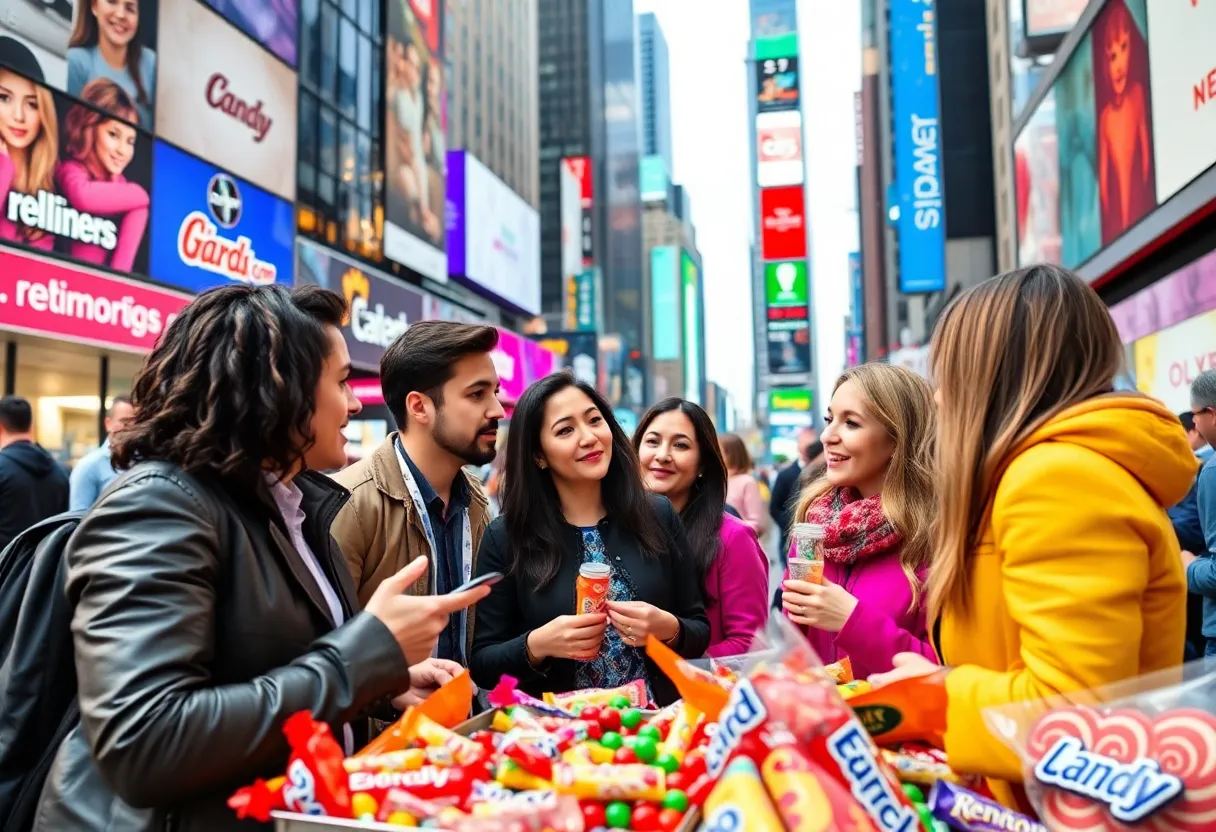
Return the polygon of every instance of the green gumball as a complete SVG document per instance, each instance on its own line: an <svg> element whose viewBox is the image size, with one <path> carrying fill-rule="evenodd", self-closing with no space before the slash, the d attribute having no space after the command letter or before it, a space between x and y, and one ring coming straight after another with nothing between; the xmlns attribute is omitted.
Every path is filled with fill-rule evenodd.
<svg viewBox="0 0 1216 832"><path fill-rule="evenodd" d="M631 808L627 803L621 802L612 802L606 807L605 814L605 819L609 828L624 829L628 829L631 821Z"/></svg>
<svg viewBox="0 0 1216 832"><path fill-rule="evenodd" d="M648 737L642 737L640 736L635 739L633 750L639 761L643 763L651 763L657 758L657 747L654 741Z"/></svg>
<svg viewBox="0 0 1216 832"><path fill-rule="evenodd" d="M613 731L608 731L603 733L599 743L604 747L614 751L622 747L623 741L621 734Z"/></svg>
<svg viewBox="0 0 1216 832"><path fill-rule="evenodd" d="M673 774L680 769L680 761L673 755L669 753L662 753L657 756L653 762L654 765L662 769L668 774Z"/></svg>
<svg viewBox="0 0 1216 832"><path fill-rule="evenodd" d="M635 708L627 708L621 712L621 721L623 727L631 730L637 728L640 724L642 720L642 715L640 710Z"/></svg>
<svg viewBox="0 0 1216 832"><path fill-rule="evenodd" d="M689 802L686 794L683 790L677 789L671 789L666 792L662 804L665 809L672 809L682 813L688 810Z"/></svg>
<svg viewBox="0 0 1216 832"><path fill-rule="evenodd" d="M620 710L631 707L631 703L628 697L618 694L611 699L608 706Z"/></svg>
<svg viewBox="0 0 1216 832"><path fill-rule="evenodd" d="M662 741L662 733L658 727L653 725L648 724L638 729L637 734L640 736L645 736L651 738L657 743Z"/></svg>

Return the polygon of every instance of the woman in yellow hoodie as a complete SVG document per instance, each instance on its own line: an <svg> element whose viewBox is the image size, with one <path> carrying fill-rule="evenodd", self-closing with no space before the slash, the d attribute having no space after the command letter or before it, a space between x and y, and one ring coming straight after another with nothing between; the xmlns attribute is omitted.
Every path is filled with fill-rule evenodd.
<svg viewBox="0 0 1216 832"><path fill-rule="evenodd" d="M1018 787L1023 771L1015 756L984 725L982 709L1103 685L1181 663L1185 627L1186 583L1178 544L1164 509L1186 496L1197 465L1177 418L1158 402L1135 393L1114 392L1113 382L1123 363L1124 349L1104 304L1087 284L1069 272L1050 266L1036 266L996 277L960 295L945 312L932 339L930 363L938 387L940 506L935 555L927 586L931 636L943 664L947 706L944 748L955 769L989 777L995 795L1009 806L1026 805ZM938 669L919 655L901 654L893 671L872 679L878 685Z"/></svg>

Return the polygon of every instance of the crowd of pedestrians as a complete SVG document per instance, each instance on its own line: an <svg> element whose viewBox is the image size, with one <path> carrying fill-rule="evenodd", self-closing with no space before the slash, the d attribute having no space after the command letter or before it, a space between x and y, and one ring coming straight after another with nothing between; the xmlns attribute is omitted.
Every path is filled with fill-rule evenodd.
<svg viewBox="0 0 1216 832"><path fill-rule="evenodd" d="M350 359L339 329L346 308L341 296L316 288L230 286L201 294L181 312L149 356L129 399L116 399L109 414L110 439L73 474L73 503L90 504L64 551L79 716L56 749L36 806L34 829L220 829L236 827L224 800L237 786L284 769L283 719L303 709L330 723L349 750L363 742L371 719L392 719L466 667L482 689L511 674L531 694L640 682L660 706L678 694L645 653L651 635L688 659L745 653L772 605L763 537L799 523L823 527L823 583L784 579L775 602L827 662L846 657L877 685L920 674L943 686L946 753L956 770L986 776L1002 802L1022 806L1020 764L982 725L981 708L1096 686L1180 663L1185 652L1187 588L1203 596L1202 636L1216 640L1216 476L1195 457L1216 435L1216 372L1196 381L1190 424L1147 397L1113 390L1124 350L1105 306L1083 280L1044 265L999 276L958 296L944 312L930 345L933 386L908 370L877 363L849 369L834 385L822 432L798 436L799 459L777 476L767 508L743 441L718 434L704 409L680 398L654 404L630 438L597 390L561 372L534 383L514 405L504 464L495 468L496 518L475 468L492 464L506 413L497 398L494 328L437 321L413 325L383 354L380 383L398 429L374 452L346 469L344 427L361 409L349 386ZM0 488L48 502L28 508L21 525L67 507L67 475L30 440L30 411L0 400ZM577 581L587 566L610 572L609 596L603 611L576 611Z"/></svg>

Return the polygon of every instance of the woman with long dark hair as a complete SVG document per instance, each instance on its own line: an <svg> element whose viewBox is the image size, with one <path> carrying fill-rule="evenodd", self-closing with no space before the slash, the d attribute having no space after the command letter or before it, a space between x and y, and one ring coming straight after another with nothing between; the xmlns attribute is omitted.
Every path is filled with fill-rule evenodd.
<svg viewBox="0 0 1216 832"><path fill-rule="evenodd" d="M393 696L413 701L449 671L429 658L450 614L484 597L485 588L438 598L408 597L404 590L426 572L427 560L420 558L383 583L361 613L349 570L328 529L349 494L319 472L345 463L344 425L360 408L349 387L350 359L339 328L347 308L340 295L321 289L234 285L205 292L184 308L153 349L133 386L134 420L111 439L114 462L127 470L109 486L78 526L65 551L81 720L59 748L41 795L34 830L220 830L244 828L225 801L239 785L283 772L289 754L282 727L289 716L303 710L326 722L349 753L360 743L367 715L383 715Z"/></svg>
<svg viewBox="0 0 1216 832"><path fill-rule="evenodd" d="M476 684L493 687L504 673L518 678L522 689L535 695L591 687L614 687L637 680L646 681L654 701L664 705L678 698L674 687L645 655L646 640L651 634L685 657L700 657L708 646L710 631L699 588L697 569L677 514L667 499L646 493L633 449L605 400L592 387L565 373L555 373L529 386L515 407L509 436L502 516L493 521L482 540L477 573L503 572L506 576L477 607L470 671ZM607 565L612 570L606 611L576 614L576 584L583 564Z"/></svg>
<svg viewBox="0 0 1216 832"><path fill-rule="evenodd" d="M717 657L746 653L756 632L763 628L769 605L769 563L753 532L743 521L725 513L727 470L719 448L718 436L709 415L697 404L673 396L654 405L643 416L632 437L645 485L653 493L667 497L680 516L701 581L710 627L710 643L705 655Z"/></svg>

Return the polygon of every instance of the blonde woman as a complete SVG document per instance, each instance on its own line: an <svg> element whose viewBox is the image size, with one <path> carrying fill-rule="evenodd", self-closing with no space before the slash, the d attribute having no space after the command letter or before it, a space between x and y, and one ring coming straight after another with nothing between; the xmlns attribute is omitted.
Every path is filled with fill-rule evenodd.
<svg viewBox="0 0 1216 832"><path fill-rule="evenodd" d="M937 383L940 510L927 596L935 648L950 670L942 676L947 700L945 749L954 769L989 777L994 794L1008 806L1024 805L1019 760L984 727L982 709L1100 686L1178 664L1183 657L1187 586L1177 541L1164 509L1183 499L1195 477L1197 462L1177 418L1154 399L1112 390L1123 361L1123 348L1107 308L1087 284L1067 271L1051 266L1035 266L996 277L960 295L945 312L932 340L930 362ZM896 657L896 670L872 679L877 685L938 669L922 655Z"/></svg>
<svg viewBox="0 0 1216 832"><path fill-rule="evenodd" d="M51 92L41 84L42 72L30 49L12 38L0 36L0 65L0 91L0 199L7 210L10 193L35 195L40 191L55 193L54 176L58 161L58 120ZM48 251L53 249L54 237L42 230L14 222L0 212L0 239ZM6 67L18 67L24 76Z"/></svg>
<svg viewBox="0 0 1216 832"><path fill-rule="evenodd" d="M905 369L884 364L867 364L850 369L836 381L822 437L827 465L826 472L804 488L794 515L796 522L811 522L825 527L823 585L788 579L783 582L782 606L791 621L805 628L809 641L826 664L848 657L858 678L891 669L895 655L907 651L934 659L925 628L922 582L930 557L930 527L936 502L932 466L934 415L931 390L925 380Z"/></svg>

